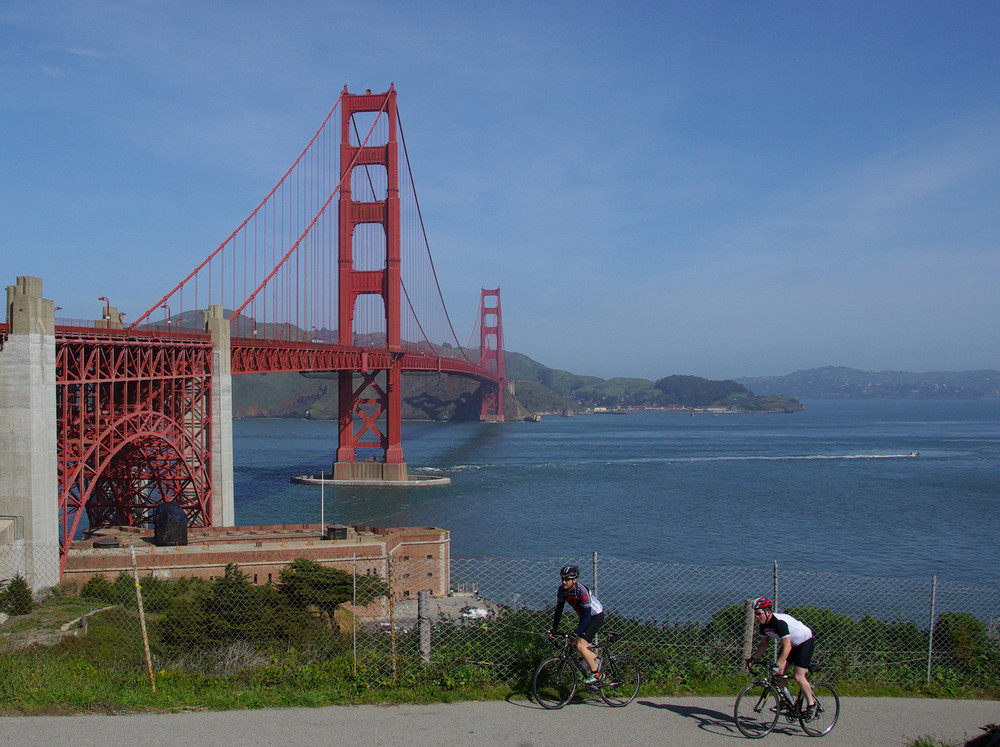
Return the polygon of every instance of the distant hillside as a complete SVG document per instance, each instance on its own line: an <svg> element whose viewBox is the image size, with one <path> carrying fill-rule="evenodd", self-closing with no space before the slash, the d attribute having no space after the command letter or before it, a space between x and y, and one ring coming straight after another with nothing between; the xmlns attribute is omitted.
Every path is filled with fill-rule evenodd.
<svg viewBox="0 0 1000 747"><path fill-rule="evenodd" d="M504 418L512 420L535 414L572 414L596 407L729 407L748 412L793 412L803 408L796 400L781 396L757 396L745 386L735 381L713 381L693 376L669 376L654 382L645 379L620 377L607 380L549 368L519 353L506 353L505 372L514 389L514 396L504 395ZM332 419L337 418L337 387L335 374L284 374L233 376L233 413L235 417L278 417ZM409 420L477 420L479 416L479 382L463 377L422 373L404 375L403 418Z"/></svg>
<svg viewBox="0 0 1000 747"><path fill-rule="evenodd" d="M233 417L272 417L336 419L338 410L337 374L323 374L276 373L233 376ZM478 420L480 407L479 382L461 377L422 373L404 375L402 418L408 420ZM505 398L504 405L505 418L516 419L525 416L515 399Z"/></svg>
<svg viewBox="0 0 1000 747"><path fill-rule="evenodd" d="M799 371L783 376L739 378L738 382L762 395L779 393L801 399L979 399L1000 397L1000 372L993 370L917 373L893 371L872 372L843 367L830 366Z"/></svg>
<svg viewBox="0 0 1000 747"><path fill-rule="evenodd" d="M557 412L561 409L582 410L595 407L676 407L699 408L718 406L730 407L750 412L793 412L802 409L802 404L788 397L778 396L761 397L736 381L716 381L694 376L671 375L653 382L647 379L619 377L605 380L597 377L576 375L562 370L550 369L520 354L508 353L506 358L508 378L516 382L518 399L526 409L536 412ZM530 395L536 396L539 389L562 398L563 408L554 406L547 410L521 395L530 381Z"/></svg>

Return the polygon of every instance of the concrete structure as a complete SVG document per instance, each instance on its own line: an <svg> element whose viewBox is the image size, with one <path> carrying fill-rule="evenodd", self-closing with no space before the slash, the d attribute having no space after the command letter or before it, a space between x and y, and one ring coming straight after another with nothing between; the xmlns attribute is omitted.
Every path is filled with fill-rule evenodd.
<svg viewBox="0 0 1000 747"><path fill-rule="evenodd" d="M56 434L54 305L52 301L42 298L42 282L39 278L19 276L16 285L7 287L6 323L7 333L0 349L0 468L0 543L13 551L2 554L9 560L0 569L0 580L22 575L36 591L59 583L58 487Z"/></svg>
<svg viewBox="0 0 1000 747"><path fill-rule="evenodd" d="M109 528L89 531L87 539L74 542L67 554L62 583L79 587L95 574L103 574L112 582L120 572L132 573L131 551L135 550L136 566L140 575L169 579L188 577L211 579L223 576L227 565L233 562L256 585L277 583L281 570L297 558L304 558L357 575L376 575L390 582L395 602L416 598L420 591L428 591L439 597L450 591L450 536L448 531L431 527L382 528L358 526L330 526L324 534L319 524L268 526L188 528L188 545L160 547L153 544L153 530L130 527ZM360 613L373 619L383 619L389 615L388 605L383 600Z"/></svg>
<svg viewBox="0 0 1000 747"><path fill-rule="evenodd" d="M328 477L317 475L296 475L291 478L291 483L318 486L322 485L339 486L403 486L407 487L430 486L443 486L451 484L451 478L437 475L409 475L403 480L373 479L362 478L358 479L339 479L332 476ZM368 464L363 462L358 464Z"/></svg>
<svg viewBox="0 0 1000 747"><path fill-rule="evenodd" d="M204 316L204 329L211 337L213 349L211 403L213 429L211 434L212 524L218 527L232 527L235 523L233 465L232 384L230 322L225 317L223 306L211 305Z"/></svg>

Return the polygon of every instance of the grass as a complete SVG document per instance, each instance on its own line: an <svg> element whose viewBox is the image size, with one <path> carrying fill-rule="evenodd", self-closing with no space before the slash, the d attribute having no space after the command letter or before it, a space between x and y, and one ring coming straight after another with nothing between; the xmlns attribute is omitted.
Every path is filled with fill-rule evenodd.
<svg viewBox="0 0 1000 747"><path fill-rule="evenodd" d="M233 710L361 704L435 703L528 697L529 685L520 681L496 682L480 667L468 665L432 665L412 671L400 671L395 681L389 673L360 670L355 677L350 654L342 654L329 661L291 666L280 659L225 675L207 675L162 664L154 671L155 691L151 688L140 645L122 647L120 637L106 636L107 629L93 624L87 640L72 637L54 646L36 646L0 655L0 713L10 714L171 712L197 710ZM641 696L688 695L735 695L746 679L680 683L643 683ZM851 687L850 695L914 695L903 692L887 693L885 688Z"/></svg>
<svg viewBox="0 0 1000 747"><path fill-rule="evenodd" d="M477 647L479 626L457 626L447 644L436 651L449 662L424 666L414 659L415 645L401 639L398 662L389 655L386 636L372 635L359 645L360 657L356 665L349 641L325 629L318 638L266 643L239 641L172 655L160 639L157 623L163 614L147 610L153 656L153 690L135 611L105 602L56 595L34 609L31 614L9 619L0 634L0 714L113 713L250 709L351 704L431 703L528 697L533 665L551 649L538 638L523 635L503 639L515 662L499 666L468 659L482 655ZM720 662L720 656L703 652L685 655L673 649L651 645L642 650L644 681L641 696L717 695L734 697L749 679ZM841 696L997 698L1000 694L1000 685L976 691L958 671L948 672L928 684L920 678L908 678L909 685L893 682L876 672L855 679L835 678ZM62 627L88 614L85 636L79 622ZM914 747L947 747L930 742L918 743ZM523 621L526 631L539 627L531 621Z"/></svg>
<svg viewBox="0 0 1000 747"><path fill-rule="evenodd" d="M93 612L97 607L94 603L90 603L78 597L56 597L35 608L31 614L12 617L3 627L4 635L8 637L29 634L33 634L41 638L49 638L54 635L60 633L61 626L86 614Z"/></svg>

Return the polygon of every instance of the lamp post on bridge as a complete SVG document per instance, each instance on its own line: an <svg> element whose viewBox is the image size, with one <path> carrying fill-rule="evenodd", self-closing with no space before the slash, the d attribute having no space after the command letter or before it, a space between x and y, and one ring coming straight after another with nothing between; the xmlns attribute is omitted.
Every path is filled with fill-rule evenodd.
<svg viewBox="0 0 1000 747"><path fill-rule="evenodd" d="M106 297L103 296L98 298L99 301L105 301L105 308L104 319L110 322L110 300Z"/></svg>
<svg viewBox="0 0 1000 747"><path fill-rule="evenodd" d="M171 313L170 308L168 304L165 303L160 306L166 311L165 316L165 320L167 331L169 331L171 322Z"/></svg>

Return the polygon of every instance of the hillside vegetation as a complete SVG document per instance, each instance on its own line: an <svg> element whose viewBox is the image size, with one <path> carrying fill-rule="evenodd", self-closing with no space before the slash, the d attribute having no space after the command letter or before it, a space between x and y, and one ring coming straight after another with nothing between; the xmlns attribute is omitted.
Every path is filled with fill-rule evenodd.
<svg viewBox="0 0 1000 747"><path fill-rule="evenodd" d="M816 399L979 399L1000 397L1000 372L993 370L915 373L896 371L865 371L844 367L829 366L797 371L787 375L739 379L740 383L761 393L780 393L799 398Z"/></svg>
<svg viewBox="0 0 1000 747"><path fill-rule="evenodd" d="M655 382L646 379L620 377L604 379L549 368L521 354L508 352L505 357L505 372L515 394L504 396L504 414L506 419L519 419L530 414L572 414L596 407L621 408L673 407L678 408L725 407L747 412L793 412L803 408L798 401L782 396L758 397L746 387L734 381L713 381L694 376L670 375ZM235 417L279 417L333 419L337 417L337 374L278 373L274 374L235 376L233 380L233 409ZM479 383L467 378L434 373L405 375L403 393L403 418L410 420L476 420L479 416Z"/></svg>

